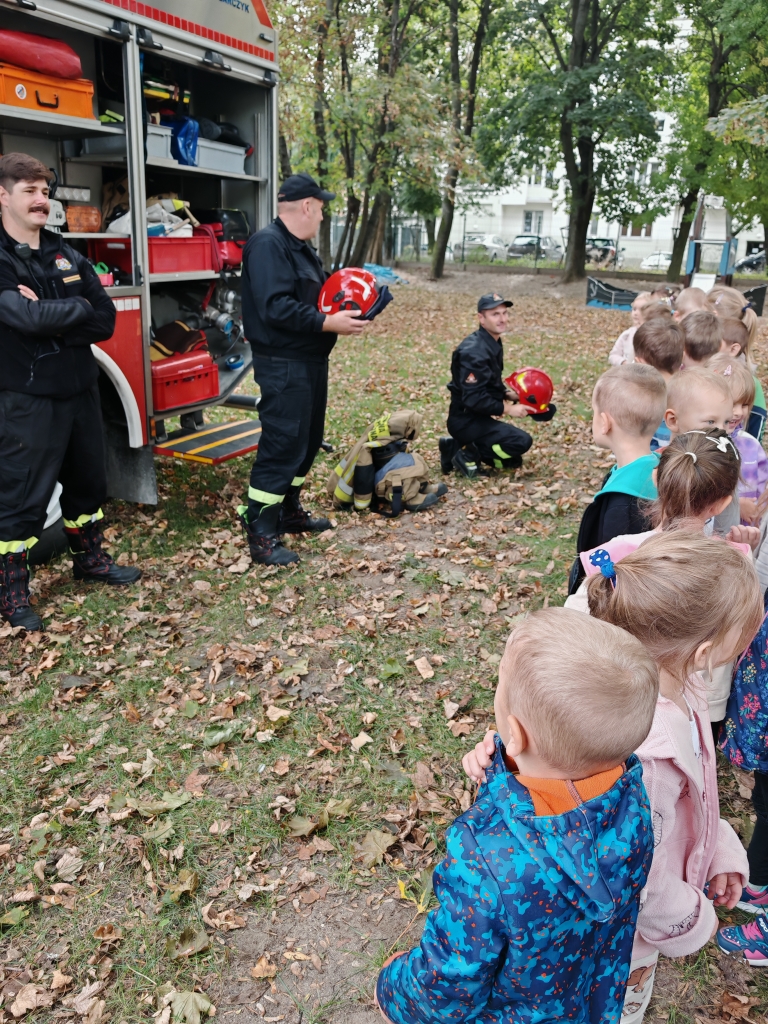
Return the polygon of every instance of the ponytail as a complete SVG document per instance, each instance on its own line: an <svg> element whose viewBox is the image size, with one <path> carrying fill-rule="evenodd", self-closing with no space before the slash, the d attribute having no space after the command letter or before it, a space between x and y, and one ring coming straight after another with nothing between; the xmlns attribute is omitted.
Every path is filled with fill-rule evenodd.
<svg viewBox="0 0 768 1024"><path fill-rule="evenodd" d="M736 288L724 286L715 286L708 294L708 301L711 308L720 318L734 318L742 321L748 333L748 338L744 353L749 366L749 350L756 339L758 324L758 319L755 311L744 295Z"/></svg>
<svg viewBox="0 0 768 1024"><path fill-rule="evenodd" d="M588 579L587 592L590 614L624 629L641 641L659 667L667 671L684 686L694 670L698 649L703 643L711 642L714 650L721 647L732 630L740 632L733 651L719 651L727 661L746 648L753 638L763 619L762 593L755 569L735 547L718 538L706 538L699 532L678 530L649 538L636 550L612 565L606 551L600 574Z"/></svg>
<svg viewBox="0 0 768 1024"><path fill-rule="evenodd" d="M733 494L737 486L741 470L741 459L738 450L724 430L714 428L707 431L692 431L675 437L661 453L657 475L658 498L646 506L646 512L655 527L661 526L666 530L673 529L688 521L699 518L722 499Z"/></svg>

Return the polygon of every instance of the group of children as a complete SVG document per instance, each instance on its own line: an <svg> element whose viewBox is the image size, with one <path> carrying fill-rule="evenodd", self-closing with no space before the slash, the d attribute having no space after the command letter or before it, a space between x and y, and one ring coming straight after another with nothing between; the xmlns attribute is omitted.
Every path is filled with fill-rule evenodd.
<svg viewBox="0 0 768 1024"><path fill-rule="evenodd" d="M760 443L766 406L748 358L758 321L737 290L718 287L708 294L687 288L670 304L650 295L635 303L632 328L619 339L593 393L593 438L617 460L582 520L566 606L527 615L508 639L495 698L496 733L489 733L463 761L466 773L480 785L476 801L446 832L447 856L433 874L439 907L428 916L419 947L390 957L379 975L375 996L384 1018L396 1024L439 1021L566 1021L641 1024L650 1000L658 957L693 955L715 937L720 949L754 966L768 966L768 629L764 613L768 463ZM754 771L755 828L746 853L732 827L720 817L716 765L716 743L734 765ZM755 916L749 924L719 928L716 907L739 907Z"/></svg>

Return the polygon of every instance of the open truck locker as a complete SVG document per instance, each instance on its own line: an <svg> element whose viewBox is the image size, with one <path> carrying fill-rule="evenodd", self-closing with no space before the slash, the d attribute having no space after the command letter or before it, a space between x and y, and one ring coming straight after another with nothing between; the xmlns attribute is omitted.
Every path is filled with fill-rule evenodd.
<svg viewBox="0 0 768 1024"><path fill-rule="evenodd" d="M108 291L118 311L114 337L93 347L100 367L100 386L107 437L109 496L145 503L156 503L155 454L215 464L258 447L259 426L252 396L233 394L251 370L251 350L241 331L239 245L275 215L277 38L262 0L33 0L0 0L0 30L63 42L79 57L82 75L68 79L11 64L8 44L0 64L0 151L24 151L40 159L57 174L62 236L114 276ZM177 196L202 225L165 236L148 235L147 198ZM150 347L154 336L179 319L205 335L197 350L162 358ZM203 410L212 405L228 405L241 410L226 424L205 422ZM189 122L205 128L191 152L175 129ZM113 208L106 223L100 215L110 194ZM227 234L232 223L241 233Z"/></svg>

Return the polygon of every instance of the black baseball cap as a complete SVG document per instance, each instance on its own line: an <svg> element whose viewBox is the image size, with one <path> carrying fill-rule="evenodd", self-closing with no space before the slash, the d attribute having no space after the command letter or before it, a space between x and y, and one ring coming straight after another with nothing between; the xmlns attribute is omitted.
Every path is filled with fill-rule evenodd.
<svg viewBox="0 0 768 1024"><path fill-rule="evenodd" d="M487 293L479 298L476 311L480 312L492 309L502 305L509 307L513 307L513 301L505 299L497 293Z"/></svg>
<svg viewBox="0 0 768 1024"><path fill-rule="evenodd" d="M300 173L289 176L282 184L278 193L278 202L290 202L312 197L317 198L325 202L332 200L336 197L335 193L322 189L314 179L308 173Z"/></svg>

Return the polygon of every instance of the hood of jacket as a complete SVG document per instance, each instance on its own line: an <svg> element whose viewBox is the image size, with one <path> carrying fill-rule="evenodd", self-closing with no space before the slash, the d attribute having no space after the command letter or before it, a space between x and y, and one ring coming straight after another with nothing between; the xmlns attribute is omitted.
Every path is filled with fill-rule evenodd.
<svg viewBox="0 0 768 1024"><path fill-rule="evenodd" d="M550 899L558 894L589 920L600 922L609 921L629 899L625 866L637 823L631 810L637 806L637 790L641 788L642 768L635 754L628 759L624 773L608 791L561 815L537 816L529 792L507 768L504 758L504 747L497 735L494 760L486 772L486 785L482 788L476 806L483 814L489 810L481 804L490 801L516 840L510 856L521 859L521 873L525 863L536 862L538 878L545 878ZM643 803L647 813L647 797Z"/></svg>
<svg viewBox="0 0 768 1024"><path fill-rule="evenodd" d="M657 488L652 475L659 463L659 457L655 452L636 459L621 467L614 466L607 475L600 490L596 493L595 498L602 494L618 492L642 499L653 500L657 498Z"/></svg>

